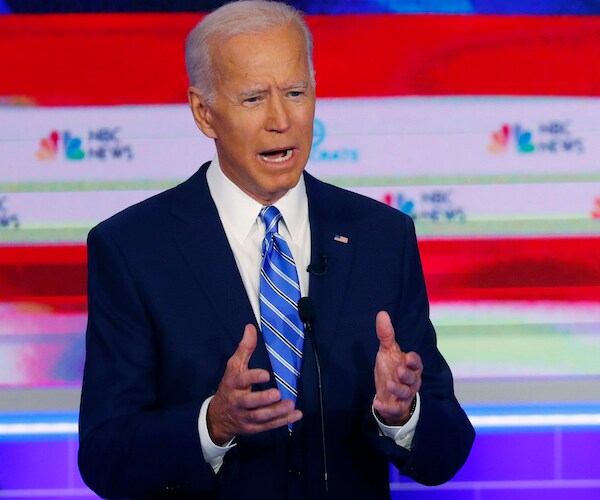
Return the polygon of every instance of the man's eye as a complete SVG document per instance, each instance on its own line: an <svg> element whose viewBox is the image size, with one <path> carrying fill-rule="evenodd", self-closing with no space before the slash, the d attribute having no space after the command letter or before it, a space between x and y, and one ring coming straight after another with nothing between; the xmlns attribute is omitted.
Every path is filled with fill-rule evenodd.
<svg viewBox="0 0 600 500"><path fill-rule="evenodd" d="M290 97L299 97L303 95L303 92L301 91L290 91L289 94Z"/></svg>
<svg viewBox="0 0 600 500"><path fill-rule="evenodd" d="M260 97L258 96L255 96L244 99L246 100L243 101L248 104L252 104L256 103L260 101Z"/></svg>

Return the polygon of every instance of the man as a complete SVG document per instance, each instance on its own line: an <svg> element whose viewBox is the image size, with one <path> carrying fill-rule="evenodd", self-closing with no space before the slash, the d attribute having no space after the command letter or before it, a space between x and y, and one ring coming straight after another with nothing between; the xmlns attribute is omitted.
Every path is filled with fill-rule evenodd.
<svg viewBox="0 0 600 500"><path fill-rule="evenodd" d="M97 226L89 235L89 313L86 362L81 407L79 464L85 482L105 497L256 498L389 498L388 465L389 460L404 474L424 484L438 484L451 478L466 460L475 434L453 393L451 372L436 348L412 221L401 213L376 202L320 182L303 172L310 153L315 103L311 35L297 12L284 4L256 0L230 3L207 16L188 36L186 58L191 84L188 95L196 125L216 143L217 156L182 185L130 208ZM296 305L300 296L309 296L315 309L304 321L312 325L315 345L300 321Z"/></svg>

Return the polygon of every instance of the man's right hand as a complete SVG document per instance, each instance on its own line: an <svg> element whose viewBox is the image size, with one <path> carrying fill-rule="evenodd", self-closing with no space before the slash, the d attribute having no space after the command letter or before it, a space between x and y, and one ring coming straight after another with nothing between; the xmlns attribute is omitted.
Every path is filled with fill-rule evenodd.
<svg viewBox="0 0 600 500"><path fill-rule="evenodd" d="M302 416L302 412L294 408L294 403L290 400L281 400L281 395L278 389L270 389L263 391L252 391L252 385L267 382L270 377L269 371L262 369L248 369L248 362L256 347L257 341L257 331L253 325L247 324L243 336L236 350L227 363L226 370L218 388L208 407L207 414L207 424L210 437L216 445L224 445L236 436L261 432L297 422Z"/></svg>

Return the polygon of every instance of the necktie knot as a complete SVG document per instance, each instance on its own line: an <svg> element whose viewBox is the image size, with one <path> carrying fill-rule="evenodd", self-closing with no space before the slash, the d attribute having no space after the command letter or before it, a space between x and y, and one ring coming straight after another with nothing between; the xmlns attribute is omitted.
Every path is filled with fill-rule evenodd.
<svg viewBox="0 0 600 500"><path fill-rule="evenodd" d="M267 237L273 234L278 232L278 224L282 217L281 213L275 206L271 205L262 208L260 212L260 216L265 224L266 229L265 233Z"/></svg>

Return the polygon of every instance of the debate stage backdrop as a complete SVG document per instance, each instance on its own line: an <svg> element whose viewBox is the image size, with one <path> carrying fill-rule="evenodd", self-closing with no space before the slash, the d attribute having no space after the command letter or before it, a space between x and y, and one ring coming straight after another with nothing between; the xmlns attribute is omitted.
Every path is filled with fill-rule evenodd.
<svg viewBox="0 0 600 500"><path fill-rule="evenodd" d="M364 194L409 214L415 222L439 345L455 375L457 393L479 433L473 453L462 472L448 484L431 490L389 473L394 498L483 500L503 498L600 499L600 467L594 457L600 447L600 34L600 1L369 1L291 2L305 11L315 39L315 64L318 96L313 147L307 170L317 177ZM223 2L114 2L111 12L102 12L104 1L0 1L0 197L0 498L91 498L76 470L76 417L83 362L86 315L86 234L95 224L123 208L183 181L215 153L213 144L197 130L187 106L183 49L185 36L206 11Z"/></svg>

